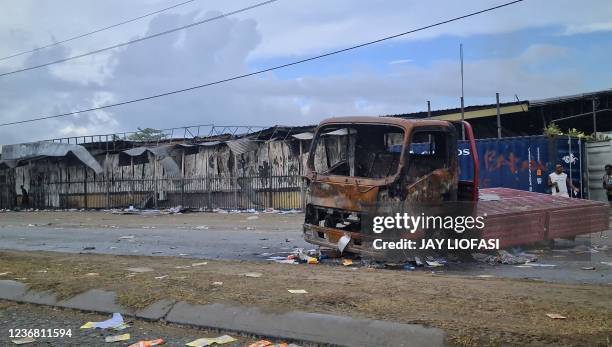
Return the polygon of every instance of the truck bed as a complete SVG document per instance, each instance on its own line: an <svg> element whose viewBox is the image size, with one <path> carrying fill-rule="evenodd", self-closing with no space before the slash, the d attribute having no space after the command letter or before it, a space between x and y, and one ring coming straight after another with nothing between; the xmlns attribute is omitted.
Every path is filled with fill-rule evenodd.
<svg viewBox="0 0 612 347"><path fill-rule="evenodd" d="M489 188L479 190L480 200L477 207L477 215L486 215L485 227L482 232L481 237L485 239L499 239L501 248L538 243L559 238L571 238L579 235L608 230L610 217L608 204L603 202L581 199L569 198L506 188Z"/></svg>

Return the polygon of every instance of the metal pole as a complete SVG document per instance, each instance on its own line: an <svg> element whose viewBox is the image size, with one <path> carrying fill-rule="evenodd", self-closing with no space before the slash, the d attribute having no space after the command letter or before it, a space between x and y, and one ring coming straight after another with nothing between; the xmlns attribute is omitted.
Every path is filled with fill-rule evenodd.
<svg viewBox="0 0 612 347"><path fill-rule="evenodd" d="M501 131L501 125L500 110L499 93L496 93L496 107L497 123L497 127L498 139L501 139L502 136Z"/></svg>
<svg viewBox="0 0 612 347"><path fill-rule="evenodd" d="M460 51L461 81L461 120L462 122L465 120L464 115L464 82L463 61L463 47L461 42L460 47ZM465 140L465 130L462 123L462 139L463 140Z"/></svg>
<svg viewBox="0 0 612 347"><path fill-rule="evenodd" d="M461 121L463 122L465 120L464 113L464 98L465 97L461 96ZM465 129L462 122L462 141L463 140L465 140Z"/></svg>
<svg viewBox="0 0 612 347"><path fill-rule="evenodd" d="M597 139L597 131L596 112L596 100L594 97L592 100L592 105L593 123L593 130L594 138Z"/></svg>
<svg viewBox="0 0 612 347"><path fill-rule="evenodd" d="M427 117L430 118L431 116L431 105L430 101L427 101Z"/></svg>

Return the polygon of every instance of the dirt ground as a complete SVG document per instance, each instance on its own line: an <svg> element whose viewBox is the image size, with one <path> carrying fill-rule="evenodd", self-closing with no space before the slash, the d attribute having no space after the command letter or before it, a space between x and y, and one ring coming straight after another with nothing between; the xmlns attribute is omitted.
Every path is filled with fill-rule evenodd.
<svg viewBox="0 0 612 347"><path fill-rule="evenodd" d="M139 309L161 298L168 298L203 304L215 302L254 305L271 311L301 310L332 313L432 326L444 329L449 335L449 344L464 346L489 345L549 345L606 346L612 332L612 285L576 285L549 283L530 280L467 277L363 268L225 261L203 261L168 257L115 256L107 255L1 251L0 256L0 273L7 272L1 279L14 279L27 283L34 289L51 291L63 298L94 288L118 291L120 304ZM152 272L133 273L127 269L133 267L150 267ZM546 317L547 312L563 314L568 319L553 319ZM308 294L291 294L286 289L306 289ZM261 277L255 278L243 275L250 272L262 273Z"/></svg>

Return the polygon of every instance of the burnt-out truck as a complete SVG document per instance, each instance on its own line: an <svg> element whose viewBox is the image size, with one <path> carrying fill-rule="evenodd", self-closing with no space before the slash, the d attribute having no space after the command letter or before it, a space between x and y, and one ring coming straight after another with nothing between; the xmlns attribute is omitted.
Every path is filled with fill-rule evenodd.
<svg viewBox="0 0 612 347"><path fill-rule="evenodd" d="M607 230L609 226L609 206L601 202L502 188L478 189L479 167L475 142L471 126L466 122L451 122L425 119L418 120L389 117L344 117L324 120L317 128L311 144L304 177L306 184L305 222L303 227L304 239L313 244L377 258L385 257L385 253L377 251L372 244L377 235L371 231L372 218L376 215L399 211L415 215L422 214L450 215L465 214L485 217L484 228L452 236L461 238L472 234L483 240L498 239L500 248L531 244ZM472 181L459 181L457 146L458 140L463 136L469 141L473 163ZM420 230L392 235L416 240L433 237L437 230Z"/></svg>

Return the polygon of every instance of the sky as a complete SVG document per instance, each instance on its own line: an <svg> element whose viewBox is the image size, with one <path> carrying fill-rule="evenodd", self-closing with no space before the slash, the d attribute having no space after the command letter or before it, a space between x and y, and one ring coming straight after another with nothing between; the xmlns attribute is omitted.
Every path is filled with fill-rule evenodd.
<svg viewBox="0 0 612 347"><path fill-rule="evenodd" d="M575 94L612 88L612 2L608 0L525 0L517 4L473 17L330 57L251 77L153 100L50 120L0 127L0 145L65 137L133 131L140 127L169 128L201 124L266 126L315 124L325 118L337 116L398 114L425 110L428 99L434 109L459 107L461 91L459 45L463 43L465 105L494 103L498 91L502 101L527 100ZM274 3L182 31L60 64L0 77L0 123L36 118L125 101L214 81L286 63L403 32L503 3L499 1L333 0L279 0ZM29 50L179 3L171 0L0 0L0 57ZM125 25L32 53L0 61L0 73L61 59L152 34L255 4L259 1L195 0L189 4Z"/></svg>

